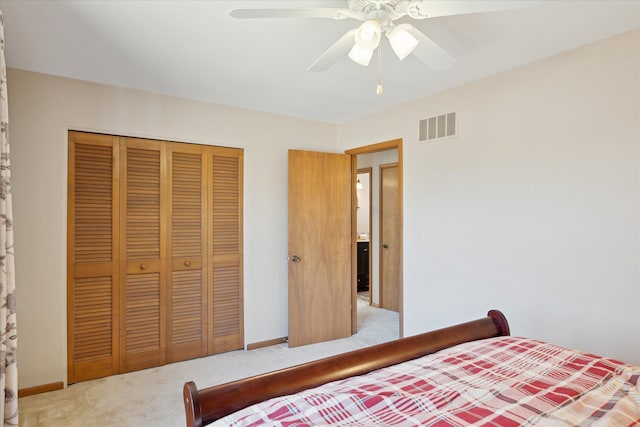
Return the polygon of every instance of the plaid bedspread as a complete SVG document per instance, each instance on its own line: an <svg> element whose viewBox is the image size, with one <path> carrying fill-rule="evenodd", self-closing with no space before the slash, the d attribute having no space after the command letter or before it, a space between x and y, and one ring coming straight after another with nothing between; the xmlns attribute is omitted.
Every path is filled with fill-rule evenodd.
<svg viewBox="0 0 640 427"><path fill-rule="evenodd" d="M640 425L640 368L592 355L533 340L513 337L501 337L459 345L440 352L364 375L334 382L290 396L273 399L245 409L220 420L213 425L253 426L258 425L305 426L309 425L374 426L508 426L531 425L554 426L625 426Z"/></svg>

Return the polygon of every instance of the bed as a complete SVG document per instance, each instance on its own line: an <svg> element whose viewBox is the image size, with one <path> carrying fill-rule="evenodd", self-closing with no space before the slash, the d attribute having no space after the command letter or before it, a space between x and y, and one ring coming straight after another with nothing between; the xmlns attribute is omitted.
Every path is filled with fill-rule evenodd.
<svg viewBox="0 0 640 427"><path fill-rule="evenodd" d="M410 425L459 426L468 425L505 426L530 425L618 425L625 426L640 425L640 367L535 340L510 336L509 325L501 311L491 310L486 317L446 328L358 350L233 382L200 389L192 382L187 382L183 389L187 427L198 427L209 424L243 426L268 425L355 425L359 426Z"/></svg>

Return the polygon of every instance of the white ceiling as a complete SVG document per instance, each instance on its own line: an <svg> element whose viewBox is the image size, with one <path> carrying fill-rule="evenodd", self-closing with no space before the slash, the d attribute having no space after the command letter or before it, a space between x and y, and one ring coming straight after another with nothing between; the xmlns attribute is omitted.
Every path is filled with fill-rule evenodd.
<svg viewBox="0 0 640 427"><path fill-rule="evenodd" d="M547 57L640 27L640 1L594 0L542 0L536 7L514 10L426 19L417 21L405 17L399 22L410 22L456 58L455 64L445 71L433 71L413 56L399 62L384 39L382 54L383 96L376 96L377 66L374 62L368 67L357 65L346 57L327 71L319 73L306 71L313 61L346 32L358 26L360 21L292 18L240 20L229 17L228 12L236 8L267 8L346 7L346 0L234 1L176 1L130 0L124 1L0 0L0 9L4 15L7 65L10 67L285 115L339 123Z"/></svg>

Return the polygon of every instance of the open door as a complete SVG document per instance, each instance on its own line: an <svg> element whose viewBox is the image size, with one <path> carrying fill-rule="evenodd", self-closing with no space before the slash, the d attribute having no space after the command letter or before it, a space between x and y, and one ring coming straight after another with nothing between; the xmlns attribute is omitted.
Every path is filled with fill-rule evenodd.
<svg viewBox="0 0 640 427"><path fill-rule="evenodd" d="M399 193L398 185L399 179L397 163L380 166L380 247L380 275L379 282L381 307L394 311L400 311L400 266L401 262L400 253L401 231L400 226Z"/></svg>
<svg viewBox="0 0 640 427"><path fill-rule="evenodd" d="M288 271L289 283L289 346L293 347L351 336L351 280L352 248L351 187L352 179L350 155L293 150L289 150L288 165L288 243L289 265Z"/></svg>

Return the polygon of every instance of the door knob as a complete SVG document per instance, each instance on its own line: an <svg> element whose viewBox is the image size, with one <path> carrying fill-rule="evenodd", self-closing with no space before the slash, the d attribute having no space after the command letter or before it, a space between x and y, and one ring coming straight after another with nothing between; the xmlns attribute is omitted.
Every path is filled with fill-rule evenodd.
<svg viewBox="0 0 640 427"><path fill-rule="evenodd" d="M292 262L296 262L296 263L300 261L302 259L296 255L291 256L290 258Z"/></svg>
<svg viewBox="0 0 640 427"><path fill-rule="evenodd" d="M389 247L389 245L385 243L384 242L383 247L384 249L388 249Z"/></svg>

